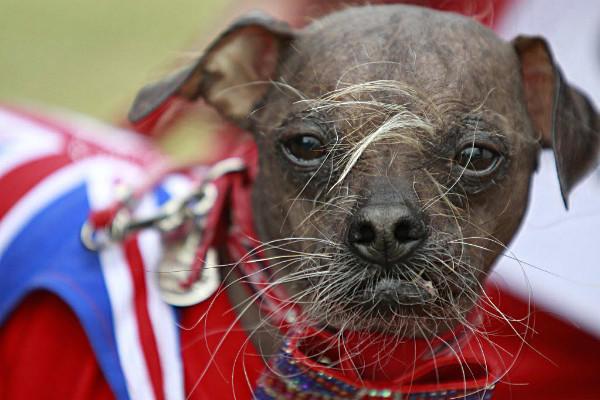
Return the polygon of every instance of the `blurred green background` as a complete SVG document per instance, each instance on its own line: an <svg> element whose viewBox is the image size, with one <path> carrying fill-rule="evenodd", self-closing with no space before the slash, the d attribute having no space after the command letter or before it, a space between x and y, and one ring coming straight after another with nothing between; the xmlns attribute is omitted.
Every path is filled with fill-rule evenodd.
<svg viewBox="0 0 600 400"><path fill-rule="evenodd" d="M122 119L137 90L143 85L171 69L178 59L189 58L191 49L199 49L230 20L230 11L233 1L201 0L49 0L0 0L0 102L30 102L61 107L90 115L110 122ZM185 151L185 141L176 140L177 144L167 143L168 149Z"/></svg>

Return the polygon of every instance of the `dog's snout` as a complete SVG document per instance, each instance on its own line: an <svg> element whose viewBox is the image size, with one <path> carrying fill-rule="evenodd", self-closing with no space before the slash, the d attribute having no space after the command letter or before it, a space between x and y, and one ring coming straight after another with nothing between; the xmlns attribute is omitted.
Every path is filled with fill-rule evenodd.
<svg viewBox="0 0 600 400"><path fill-rule="evenodd" d="M425 238L427 230L422 219L417 213L402 205L371 205L362 208L355 215L351 223L348 233L348 242L353 251L366 261L384 266L396 263L411 254Z"/></svg>

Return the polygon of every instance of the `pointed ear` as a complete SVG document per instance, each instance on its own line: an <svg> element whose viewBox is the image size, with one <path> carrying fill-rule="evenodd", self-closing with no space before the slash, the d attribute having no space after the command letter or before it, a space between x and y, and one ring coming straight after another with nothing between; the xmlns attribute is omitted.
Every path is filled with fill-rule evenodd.
<svg viewBox="0 0 600 400"><path fill-rule="evenodd" d="M136 127L150 121L153 127L156 123L157 113L167 116L166 110L175 102L182 100L189 102L202 98L217 109L222 115L243 126L247 116L256 104L266 93L269 81L277 69L281 54L293 39L295 34L287 24L255 11L236 21L211 44L202 56L190 65L158 82L144 87L138 94L130 110L128 118Z"/></svg>
<svg viewBox="0 0 600 400"><path fill-rule="evenodd" d="M533 126L540 138L543 147L553 149L562 196L566 207L568 208L568 195L575 185L598 164L600 153L600 117L589 99L578 90L572 87L565 81L559 68L554 62L548 45L543 38L519 36L512 42L520 61L526 103Z"/></svg>

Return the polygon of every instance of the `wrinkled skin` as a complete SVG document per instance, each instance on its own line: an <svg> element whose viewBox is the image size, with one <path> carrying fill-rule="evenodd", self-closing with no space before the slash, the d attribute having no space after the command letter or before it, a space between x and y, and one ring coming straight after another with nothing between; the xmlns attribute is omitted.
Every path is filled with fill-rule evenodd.
<svg viewBox="0 0 600 400"><path fill-rule="evenodd" d="M359 11L351 10L314 22L284 57L280 79L308 99L321 99L324 94L353 84L381 81L397 81L412 91L409 95L377 86L367 94L359 89L337 101L371 101L404 106L432 126L432 133L409 127L397 129L390 138L371 144L342 181L330 191L345 167L340 157L392 116L383 110L374 116L364 116L374 109L359 103L319 108L320 102L303 102L287 88L272 88L255 116L254 131L260 154L260 173L254 188L254 212L261 239L266 242L287 237L317 238L326 240L305 240L281 247L315 255L305 260L279 266L282 274L300 277L287 285L307 303L312 317L336 328L370 329L413 336L429 336L448 329L464 318L481 291L481 285L494 262L517 229L526 208L530 176L536 165L537 144L522 99L518 60L510 44L500 41L488 30L466 18L414 9L391 12L386 8L374 9L367 20ZM367 263L349 251L346 236L355 212L375 197L378 203L400 204L407 196L429 226L429 235L412 256L389 268ZM327 158L315 168L300 168L287 158L280 143L283 137L305 133L323 136L328 151ZM482 178L468 177L456 163L457 154L470 142L496 149L503 159L495 172ZM414 290L421 291L428 281L434 286L418 302L407 299ZM302 270L314 272L311 279L303 278ZM407 285L419 272L424 279ZM274 249L273 257L286 251Z"/></svg>

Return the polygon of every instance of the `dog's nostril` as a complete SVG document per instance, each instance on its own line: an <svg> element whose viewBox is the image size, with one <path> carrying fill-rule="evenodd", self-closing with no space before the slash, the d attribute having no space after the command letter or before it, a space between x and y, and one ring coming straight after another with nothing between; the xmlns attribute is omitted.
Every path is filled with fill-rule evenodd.
<svg viewBox="0 0 600 400"><path fill-rule="evenodd" d="M419 239L421 235L417 232L419 231L410 220L402 220L397 222L394 228L394 235L397 241L401 243L413 241Z"/></svg>
<svg viewBox="0 0 600 400"><path fill-rule="evenodd" d="M394 266L401 260L409 256L414 250L420 246L427 233L424 224L419 217L403 206L383 205L367 206L359 210L351 223L347 232L347 239L350 250L361 258L373 264L378 264L382 266Z"/></svg>
<svg viewBox="0 0 600 400"><path fill-rule="evenodd" d="M352 226L349 236L350 243L365 244L371 243L376 240L376 235L375 231L373 227L370 223L364 222Z"/></svg>

